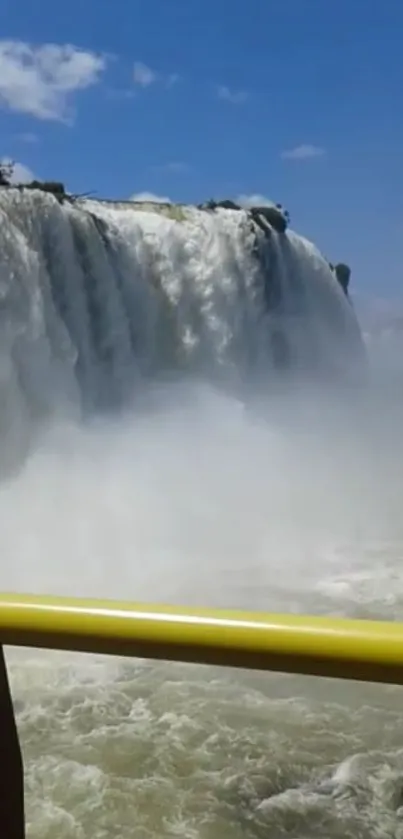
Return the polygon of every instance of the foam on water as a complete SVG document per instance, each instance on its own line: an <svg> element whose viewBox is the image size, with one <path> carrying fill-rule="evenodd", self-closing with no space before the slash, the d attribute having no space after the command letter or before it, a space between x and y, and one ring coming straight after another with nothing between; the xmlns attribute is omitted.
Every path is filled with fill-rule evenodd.
<svg viewBox="0 0 403 839"><path fill-rule="evenodd" d="M191 213L186 225L148 213L86 205L104 224L101 238L93 217L35 195L24 198L2 194L3 366L3 461L9 470L0 487L0 531L2 535L2 588L264 609L278 609L399 618L403 609L402 410L401 398L386 398L376 384L359 391L316 387L306 374L290 387L274 385L270 342L271 318L265 315L246 215L220 214L217 220ZM178 836L194 839L289 838L402 839L403 734L400 690L292 677L225 672L214 669L10 650L11 672L26 767L29 834L33 839L119 839ZM293 353L306 373L314 344L338 370L357 343L353 315L316 250L292 235L265 253L282 288L281 322L294 342ZM87 409L105 405L106 396L122 410L106 417ZM5 456L24 442L25 461ZM175 376L160 378L168 359ZM87 418L81 418L83 393Z"/></svg>
<svg viewBox="0 0 403 839"><path fill-rule="evenodd" d="M0 522L6 564L2 567L5 588L257 608L271 608L384 617L402 617L403 596L401 499L403 479L392 467L392 454L398 458L397 440L384 439L383 459L379 458L380 433L371 426L354 439L341 420L326 430L312 435L312 424L287 420L289 401L274 423L249 403L247 411L229 397L198 390L175 394L174 405L163 400L155 411L83 428L59 428L41 442L21 473L1 487ZM284 836L312 837L321 829L327 837L400 836L400 786L403 781L401 691L277 676L227 673L210 669L114 661L25 651L13 659L13 684L27 768L28 812L32 837L113 837L182 835L199 837ZM342 776L336 766L356 753L361 775ZM395 489L388 496L387 475Z"/></svg>

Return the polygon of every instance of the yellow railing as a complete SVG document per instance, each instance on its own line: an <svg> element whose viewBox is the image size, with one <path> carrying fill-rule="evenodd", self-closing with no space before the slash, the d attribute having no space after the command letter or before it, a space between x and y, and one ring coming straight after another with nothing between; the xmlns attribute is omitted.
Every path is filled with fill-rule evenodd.
<svg viewBox="0 0 403 839"><path fill-rule="evenodd" d="M55 597L0 594L0 642L7 645L36 647L123 656L142 657L263 670L270 670L366 681L403 684L403 625L384 622L362 621L333 618L191 609L120 602Z"/></svg>
<svg viewBox="0 0 403 839"><path fill-rule="evenodd" d="M4 594L0 598L0 644L158 659L293 673L403 685L403 625L383 622L350 620L331 618L190 609L93 600ZM2 746L2 789L0 795L0 834L9 839L24 839L23 768L3 652L0 645L0 741Z"/></svg>

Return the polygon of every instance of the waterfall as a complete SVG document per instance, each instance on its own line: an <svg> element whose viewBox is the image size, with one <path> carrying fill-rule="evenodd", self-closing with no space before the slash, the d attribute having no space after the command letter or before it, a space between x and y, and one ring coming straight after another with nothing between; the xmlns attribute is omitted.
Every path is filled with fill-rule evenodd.
<svg viewBox="0 0 403 839"><path fill-rule="evenodd" d="M269 386L276 370L324 375L349 371L362 357L362 343L354 312L327 263L311 243L291 232L279 233L269 226L266 233L255 224L247 212L216 208L215 212L189 207L109 203L90 200L60 203L51 195L37 190L1 189L0 194L0 431L20 436L24 416L30 429L43 418L66 412L122 407L135 396L141 382L169 375L192 375L235 386L256 376Z"/></svg>

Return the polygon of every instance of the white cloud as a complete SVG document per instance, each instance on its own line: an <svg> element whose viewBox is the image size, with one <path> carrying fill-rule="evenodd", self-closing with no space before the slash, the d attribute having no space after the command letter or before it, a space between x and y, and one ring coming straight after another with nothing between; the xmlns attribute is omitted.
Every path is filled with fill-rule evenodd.
<svg viewBox="0 0 403 839"><path fill-rule="evenodd" d="M39 142L39 137L35 134L31 132L24 132L26 133L21 133L16 135L15 138L17 141L29 144L34 144L38 142Z"/></svg>
<svg viewBox="0 0 403 839"><path fill-rule="evenodd" d="M154 194L150 192L145 191L139 193L133 194L130 199L132 201L142 202L163 203L172 203L170 198L165 196L161 196Z"/></svg>
<svg viewBox="0 0 403 839"><path fill-rule="evenodd" d="M157 74L149 67L145 64L141 62L135 62L133 68L133 80L135 84L141 87L147 87L154 83L157 79Z"/></svg>
<svg viewBox="0 0 403 839"><path fill-rule="evenodd" d="M302 144L291 149L283 151L281 154L282 159L297 160L305 160L324 156L326 152L323 148L310 144Z"/></svg>
<svg viewBox="0 0 403 839"><path fill-rule="evenodd" d="M35 179L34 173L25 165L19 162L15 162L8 158L2 158L0 163L7 166L10 165L12 171L10 179L10 183L16 184L28 183Z"/></svg>
<svg viewBox="0 0 403 839"><path fill-rule="evenodd" d="M25 165L19 162L15 162L13 169L13 172L11 180L12 183L28 183L34 180L34 173Z"/></svg>
<svg viewBox="0 0 403 839"><path fill-rule="evenodd" d="M162 75L144 63L139 61L136 61L133 66L133 79L134 85L138 88L145 88L149 87L157 82L162 85L167 89L170 89L176 85L182 80L178 73L172 73L167 76Z"/></svg>
<svg viewBox="0 0 403 839"><path fill-rule="evenodd" d="M232 90L226 86L217 86L217 95L219 99L226 101L232 104L242 104L248 99L246 91L240 91Z"/></svg>
<svg viewBox="0 0 403 839"><path fill-rule="evenodd" d="M13 172L11 180L12 183L28 183L34 180L34 173L25 165L19 162L15 162L13 169Z"/></svg>
<svg viewBox="0 0 403 839"><path fill-rule="evenodd" d="M0 104L13 110L29 114L40 119L49 120L68 121L72 118L69 103L71 95L75 92L89 87L97 83L106 65L106 57L68 45L46 44L39 46L33 46L25 42L2 40L0 44Z"/></svg>
<svg viewBox="0 0 403 839"><path fill-rule="evenodd" d="M235 198L235 202L239 204L242 208L258 207L271 206L275 206L275 202L265 196L259 194L245 195L241 194Z"/></svg>

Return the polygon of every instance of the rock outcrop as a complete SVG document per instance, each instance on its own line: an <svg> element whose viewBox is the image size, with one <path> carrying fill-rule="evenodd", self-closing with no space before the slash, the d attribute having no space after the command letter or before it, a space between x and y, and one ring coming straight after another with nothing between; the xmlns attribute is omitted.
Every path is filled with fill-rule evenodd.
<svg viewBox="0 0 403 839"><path fill-rule="evenodd" d="M51 194L58 200L62 200L67 198L71 198L67 194L63 183L59 182L45 182L34 180L24 185L23 184L23 188L30 189L38 189Z"/></svg>
<svg viewBox="0 0 403 839"><path fill-rule="evenodd" d="M342 263L337 263L334 268L334 272L338 281L346 295L348 295L348 289L350 281L351 275L351 271L350 267L346 264Z"/></svg>
<svg viewBox="0 0 403 839"><path fill-rule="evenodd" d="M10 188L22 190L26 189L35 190L40 190L44 192L52 194L57 200L70 199L74 197L67 194L63 183L59 182L34 180L26 183L15 183L13 180L13 164L8 164L0 163L0 187L5 188Z"/></svg>
<svg viewBox="0 0 403 839"><path fill-rule="evenodd" d="M289 216L288 211L284 210L280 204L269 206L254 206L247 208L241 207L240 205L229 199L217 201L210 199L209 201L198 205L198 208L202 210L213 211L219 208L238 211L242 210L248 212L252 219L265 233L270 233L270 227L280 233L285 233L289 222Z"/></svg>

